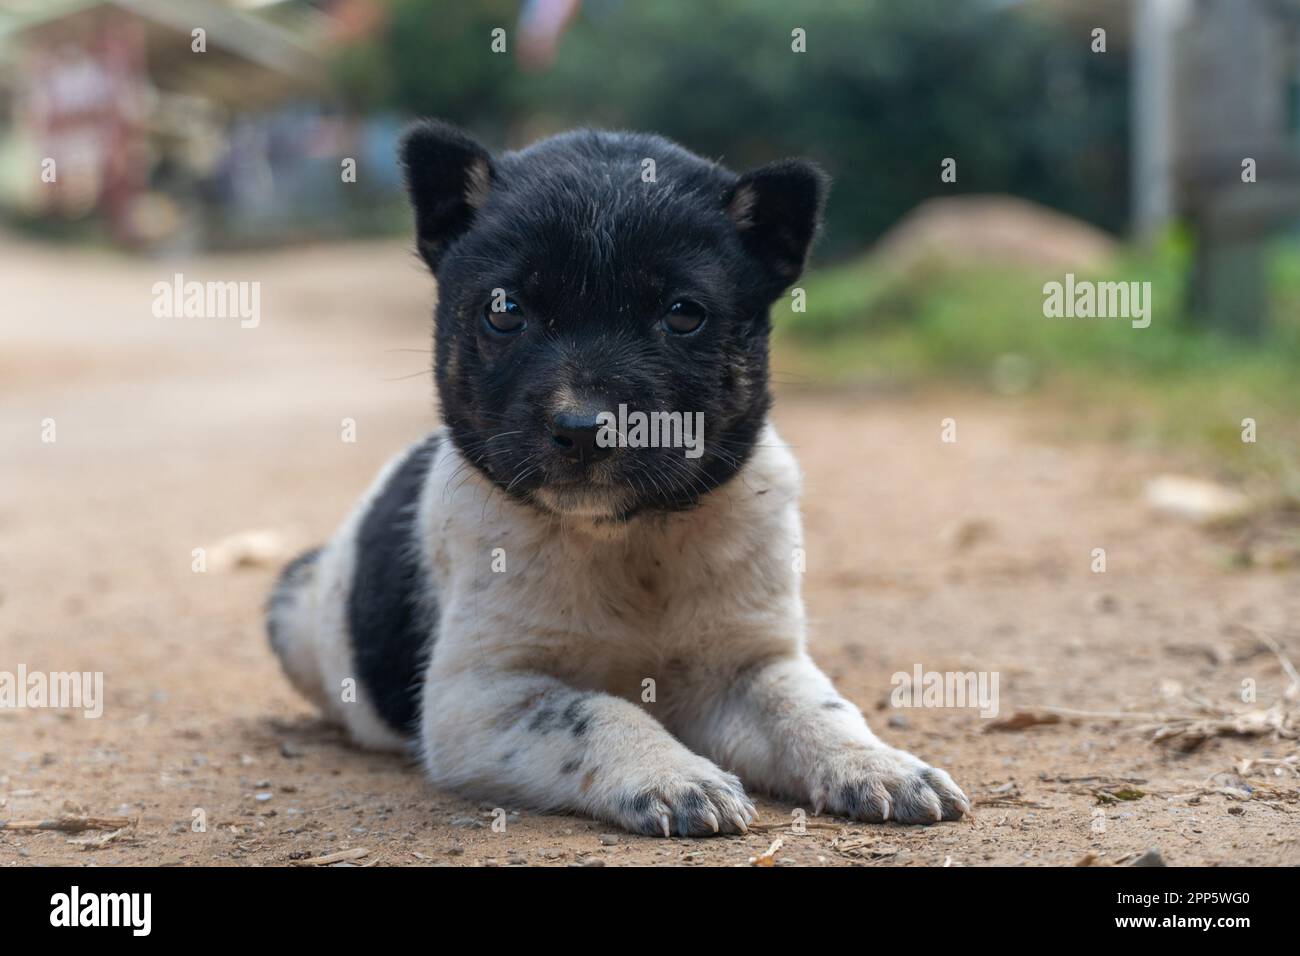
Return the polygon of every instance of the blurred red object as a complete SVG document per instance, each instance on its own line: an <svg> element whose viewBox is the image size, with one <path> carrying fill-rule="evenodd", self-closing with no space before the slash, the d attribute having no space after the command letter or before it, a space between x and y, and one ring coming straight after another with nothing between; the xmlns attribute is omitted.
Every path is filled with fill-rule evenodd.
<svg viewBox="0 0 1300 956"><path fill-rule="evenodd" d="M548 69L555 62L561 37L580 9L581 0L528 0L520 14L517 60L523 69L538 72Z"/></svg>
<svg viewBox="0 0 1300 956"><path fill-rule="evenodd" d="M145 120L146 77L143 34L138 23L105 17L94 32L59 37L32 50L19 94L18 120L37 143L42 156L60 157L62 167L48 191L48 207L67 215L78 215L94 205L102 206L118 239L127 229L127 214L134 196L143 184L137 138Z"/></svg>

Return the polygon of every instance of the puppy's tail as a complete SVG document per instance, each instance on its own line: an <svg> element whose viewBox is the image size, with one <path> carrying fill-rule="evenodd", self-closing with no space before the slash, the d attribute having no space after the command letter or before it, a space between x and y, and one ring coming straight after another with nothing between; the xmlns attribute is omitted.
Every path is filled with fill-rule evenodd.
<svg viewBox="0 0 1300 956"><path fill-rule="evenodd" d="M325 702L322 676L317 656L314 635L316 624L316 587L317 565L323 549L315 548L300 555L288 564L281 573L265 605L266 625L270 643L291 683L303 696L323 709Z"/></svg>

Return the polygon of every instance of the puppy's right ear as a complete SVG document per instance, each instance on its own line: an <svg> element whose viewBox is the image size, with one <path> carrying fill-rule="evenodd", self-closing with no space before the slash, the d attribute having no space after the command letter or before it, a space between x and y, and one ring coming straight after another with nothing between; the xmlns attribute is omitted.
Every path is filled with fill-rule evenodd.
<svg viewBox="0 0 1300 956"><path fill-rule="evenodd" d="M458 128L438 120L422 120L409 127L402 137L399 153L409 195L415 214L417 242L420 255L435 273L442 255L450 244L469 227L477 211L487 199L495 174L491 156L484 147Z"/></svg>

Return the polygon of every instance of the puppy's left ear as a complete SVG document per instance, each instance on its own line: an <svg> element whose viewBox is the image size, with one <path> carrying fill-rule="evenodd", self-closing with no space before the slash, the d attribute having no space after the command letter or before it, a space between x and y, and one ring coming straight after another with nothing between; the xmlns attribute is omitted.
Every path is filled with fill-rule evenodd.
<svg viewBox="0 0 1300 956"><path fill-rule="evenodd" d="M467 230L492 188L495 172L490 154L482 145L457 127L438 120L423 120L410 126L402 137L399 154L416 220L417 245L421 256L436 274L442 255L451 242Z"/></svg>
<svg viewBox="0 0 1300 956"><path fill-rule="evenodd" d="M829 185L829 177L813 163L802 160L783 160L750 171L741 176L726 198L726 212L735 225L746 248L763 266L772 282L774 296L795 281L803 271L809 248L818 228Z"/></svg>

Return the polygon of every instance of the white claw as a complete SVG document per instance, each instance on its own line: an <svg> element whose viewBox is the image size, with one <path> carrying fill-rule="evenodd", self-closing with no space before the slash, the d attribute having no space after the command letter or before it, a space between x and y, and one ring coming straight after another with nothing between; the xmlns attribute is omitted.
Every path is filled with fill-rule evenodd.
<svg viewBox="0 0 1300 956"><path fill-rule="evenodd" d="M660 820L664 835L666 838L671 837L670 823L670 819L667 813L660 814Z"/></svg>
<svg viewBox="0 0 1300 956"><path fill-rule="evenodd" d="M731 819L732 821L742 833L748 833L748 827L745 821L739 813L733 812Z"/></svg>
<svg viewBox="0 0 1300 956"><path fill-rule="evenodd" d="M720 831L720 825L716 815L709 811L707 818L715 834Z"/></svg>

